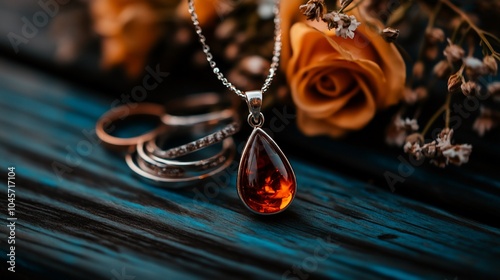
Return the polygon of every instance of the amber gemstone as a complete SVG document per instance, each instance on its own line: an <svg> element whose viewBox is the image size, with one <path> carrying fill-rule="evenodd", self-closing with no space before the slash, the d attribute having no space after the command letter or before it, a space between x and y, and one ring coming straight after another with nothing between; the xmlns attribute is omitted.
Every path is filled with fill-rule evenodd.
<svg viewBox="0 0 500 280"><path fill-rule="evenodd" d="M291 204L296 192L296 179L292 168L287 159L275 142L260 128L256 128L252 133L246 145L240 164L238 175L238 192L241 199L252 211L263 214L273 214L281 212Z"/></svg>

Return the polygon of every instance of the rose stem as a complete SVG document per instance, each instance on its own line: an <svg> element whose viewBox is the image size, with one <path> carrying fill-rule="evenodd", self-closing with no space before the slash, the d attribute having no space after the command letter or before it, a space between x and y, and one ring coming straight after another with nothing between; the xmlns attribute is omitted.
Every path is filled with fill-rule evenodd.
<svg viewBox="0 0 500 280"><path fill-rule="evenodd" d="M421 134L423 135L421 136L425 136L427 132L428 132L432 125L438 118L447 108L443 105L439 110L435 112L435 113L427 123Z"/></svg>
<svg viewBox="0 0 500 280"><path fill-rule="evenodd" d="M452 42L456 42L455 41L461 28L466 22L466 21L462 19L460 22L455 28L452 35L451 40Z"/></svg>
<svg viewBox="0 0 500 280"><path fill-rule="evenodd" d="M451 97L452 93L447 92L447 97L445 103L431 118L426 125L426 126L422 132L422 135L425 136L425 135L431 127L432 125L443 112L446 112L445 123L445 128L449 128L450 117L450 113ZM454 74L456 75L462 75L465 68L465 64L462 64L461 68Z"/></svg>
<svg viewBox="0 0 500 280"><path fill-rule="evenodd" d="M435 24L435 22L440 11L442 6L440 2L434 7L434 9L429 19L429 21L426 30L428 30L432 28Z"/></svg>
<svg viewBox="0 0 500 280"><path fill-rule="evenodd" d="M467 35L470 31L471 29L470 25L465 31L463 34L463 35L460 39L457 44L460 45L462 44L465 39L466 37L467 39Z"/></svg>

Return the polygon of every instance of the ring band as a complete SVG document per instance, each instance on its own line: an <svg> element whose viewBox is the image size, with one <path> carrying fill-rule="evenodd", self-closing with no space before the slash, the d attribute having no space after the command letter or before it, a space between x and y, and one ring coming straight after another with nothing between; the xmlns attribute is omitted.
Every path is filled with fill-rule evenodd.
<svg viewBox="0 0 500 280"><path fill-rule="evenodd" d="M103 115L96 124L96 132L98 136L107 147L122 150L128 148L129 152L125 156L126 163L134 173L144 179L157 184L169 183L168 187L177 188L193 182L205 179L223 170L229 166L235 157L235 144L232 136L239 131L240 125L236 109L236 104L234 100L229 107L225 104L221 106L224 100L216 93L203 93L174 100L165 106L151 103L129 104L114 108ZM114 128L113 124L128 117L139 115L157 117L161 125L146 133L131 138L120 138L109 134ZM168 137L176 135L177 131L185 131L187 128L192 135L204 134L214 130L218 130L189 143L165 150L160 149L156 142L159 136L164 135ZM215 154L203 159L190 161L173 159L201 150L222 141L221 149ZM182 111L182 115L175 115L167 112L177 112ZM214 107L218 107L215 112ZM204 111L209 113L199 113Z"/></svg>
<svg viewBox="0 0 500 280"><path fill-rule="evenodd" d="M157 160L161 161L161 159L170 159L180 157L204 148L217 143L233 135L238 132L240 128L240 124L237 122L232 122L220 130L216 132L210 134L204 137L186 144L173 148L167 150L163 150L159 149L154 140L146 141L146 150L150 153L155 156Z"/></svg>
<svg viewBox="0 0 500 280"><path fill-rule="evenodd" d="M130 168L140 176L157 183L162 182L186 182L192 180L199 180L208 175L213 175L216 170L225 165L234 158L235 145L231 136L239 130L240 124L237 122L232 122L216 132L190 143L165 151L161 150L156 144L156 139L151 140L147 143L142 142L138 144L134 153L135 158L130 154L130 159L126 161ZM162 152L169 154L176 153L175 157L183 156L188 153L194 152L215 144L222 141L222 148L220 152L208 158L195 161L182 161L169 159L155 155ZM193 126L191 132L199 132ZM191 143L199 143L192 148Z"/></svg>
<svg viewBox="0 0 500 280"><path fill-rule="evenodd" d="M190 95L173 101L164 106L158 104L150 103L128 104L117 107L110 110L100 117L96 124L96 133L105 146L112 149L119 150L125 150L136 145L140 142L146 142L153 139L158 135L163 132L166 126L202 126L218 122L222 120L234 119L237 114L236 111L237 103L235 99L228 100L215 93L202 93L200 94ZM123 138L112 136L109 130L114 130L113 123L134 116L142 116L155 116L162 122L159 126L148 132L138 136L127 138ZM224 109L202 114L188 115L184 116L171 114L166 112L173 110L182 111L206 109L219 105L225 101L229 101L230 104Z"/></svg>
<svg viewBox="0 0 500 280"><path fill-rule="evenodd" d="M196 176L181 178L173 178L152 174L144 170L137 165L134 160L134 153L130 153L126 154L125 159L127 164L140 178L145 179L152 183L164 185L166 183L170 183L168 188L179 188L187 186L185 185L197 181L206 179L220 172L228 167L234 159L235 153L234 141L230 138L226 138L233 144L231 144L230 152L225 162L209 172Z"/></svg>
<svg viewBox="0 0 500 280"><path fill-rule="evenodd" d="M232 138L226 138L223 142L221 151L214 155L208 158L195 161L183 161L160 159L148 154L144 150L144 143L137 144L137 160L140 166L146 166L149 172L164 176L176 178L185 176L191 173L207 172L207 170L214 168L223 163L227 158L230 151L234 146Z"/></svg>
<svg viewBox="0 0 500 280"><path fill-rule="evenodd" d="M141 103L134 107L132 106L124 105L110 110L100 117L96 124L96 134L107 148L122 150L134 146L139 142L148 141L155 138L164 128L160 126L144 134L135 137L125 138L116 137L109 134L109 126L114 123L127 117L143 115L160 116L165 115L165 110L163 106L151 103Z"/></svg>

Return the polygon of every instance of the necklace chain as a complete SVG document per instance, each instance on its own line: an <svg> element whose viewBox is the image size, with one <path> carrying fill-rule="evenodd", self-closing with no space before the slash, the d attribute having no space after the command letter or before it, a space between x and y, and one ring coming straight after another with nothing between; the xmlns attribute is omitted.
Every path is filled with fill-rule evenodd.
<svg viewBox="0 0 500 280"><path fill-rule="evenodd" d="M203 34L194 5L194 0L188 0L190 14L195 30L199 37L199 40L202 46L202 49L210 66L213 70L213 72L222 83L225 86L231 91L243 98L246 97L245 93L238 89L225 77L217 66L206 40L206 38ZM282 46L281 37L281 26L279 6L279 0L277 0L274 9L274 23L275 27L274 36L275 41L272 60L268 75L261 89L262 93L266 92L269 88L277 71L279 64L281 50Z"/></svg>

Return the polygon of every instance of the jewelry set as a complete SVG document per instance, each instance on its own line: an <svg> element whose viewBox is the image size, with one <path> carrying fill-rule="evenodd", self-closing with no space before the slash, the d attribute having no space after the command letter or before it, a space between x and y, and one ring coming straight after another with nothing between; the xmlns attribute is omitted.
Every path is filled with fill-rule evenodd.
<svg viewBox="0 0 500 280"><path fill-rule="evenodd" d="M168 103L167 107L148 103L137 104L133 107L125 105L121 108L115 108L102 116L97 123L96 128L97 134L106 145L115 148L129 149L125 161L133 171L141 177L166 187L181 187L209 178L228 167L235 157L235 146L232 136L239 131L240 126L237 108L233 103L220 111L220 106L224 101L219 95L211 93L191 95L180 100ZM241 156L236 183L238 194L244 205L252 212L263 215L277 214L284 211L293 201L297 188L296 177L288 160L276 143L262 128L265 118L261 111L263 94L268 90L277 71L281 49L281 34L279 8L279 0L274 7L275 41L271 67L261 90L243 92L235 87L221 72L213 58L198 20L193 0L187 0L193 24L209 64L217 78L231 91L247 103L249 111L247 122L253 129ZM128 116L151 115L158 117L161 123L157 128L145 134L130 138L119 138L108 134L109 125L123 119L123 110L128 110ZM174 115L169 113L169 107L184 111L188 110L197 111L204 110L203 114L187 115ZM172 147L172 143L176 143L175 137L184 139L202 137L196 140ZM219 107L215 112L213 107ZM165 144L170 147L164 148Z"/></svg>

